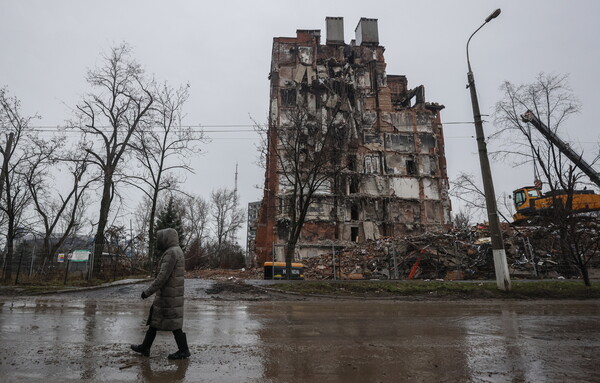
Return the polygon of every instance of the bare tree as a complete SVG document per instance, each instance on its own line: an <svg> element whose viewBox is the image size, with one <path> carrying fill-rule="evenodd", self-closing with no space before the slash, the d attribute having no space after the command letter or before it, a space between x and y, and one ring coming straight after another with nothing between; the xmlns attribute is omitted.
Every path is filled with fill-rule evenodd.
<svg viewBox="0 0 600 383"><path fill-rule="evenodd" d="M190 270L209 265L208 238L208 228L209 206L208 202L198 195L189 195L181 197L179 205L183 208L182 214L183 224L187 234L185 246L186 265L186 269Z"/></svg>
<svg viewBox="0 0 600 383"><path fill-rule="evenodd" d="M220 188L211 192L210 201L210 213L213 219L212 223L214 238L214 243L209 248L209 261L212 266L225 266L229 267L231 265L230 258L232 254L231 250L235 245L235 237L237 232L242 226L245 221L246 214L245 209L240 208L236 191L224 188Z"/></svg>
<svg viewBox="0 0 600 383"><path fill-rule="evenodd" d="M242 226L245 221L245 209L239 207L238 199L234 190L224 188L220 188L212 192L210 198L211 202L210 211L213 218L213 231L215 236L216 242L219 246L235 237L235 235Z"/></svg>
<svg viewBox="0 0 600 383"><path fill-rule="evenodd" d="M503 83L504 98L496 104L495 119L498 130L493 136L505 144L499 154L512 159L516 165L529 164L533 166L535 179L543 182L548 191L546 195L555 199L552 208L541 217L541 230L549 230L558 233L559 248L553 250L560 253L563 271L567 275L571 274L569 265L575 266L581 274L586 285L590 284L587 268L588 261L597 251L597 245L584 246L578 233L586 232L590 235L597 237L593 230L594 224L589 223L590 217L581 215L571 209L574 194L581 183L583 174L565 155L558 147L522 120L520 116L529 110L555 134L560 136L570 116L580 111L580 104L568 84L568 75L552 75L541 73L533 83L516 86L508 82ZM566 200L559 203L558 195L566 196Z"/></svg>
<svg viewBox="0 0 600 383"><path fill-rule="evenodd" d="M147 197L143 197L141 201L138 204L133 213L133 222L135 231L137 236L141 236L143 242L147 245L147 239L149 223L149 215L151 203Z"/></svg>
<svg viewBox="0 0 600 383"><path fill-rule="evenodd" d="M471 210L472 209L466 208L458 210L460 211L454 215L453 220L453 225L454 229L460 232L467 231L470 229L473 224L473 220Z"/></svg>
<svg viewBox="0 0 600 383"><path fill-rule="evenodd" d="M4 280L9 281L12 276L12 263L14 252L13 242L20 235L19 230L24 224L24 212L31 202L31 196L27 191L26 175L30 151L26 149L33 138L33 134L28 127L31 120L38 116L22 116L20 101L15 97L9 96L6 88L1 88L0 93L0 125L6 134L6 142L0 143L0 152L3 157L3 191L0 202L0 211L3 216L4 225L3 230L7 249L4 261Z"/></svg>
<svg viewBox="0 0 600 383"><path fill-rule="evenodd" d="M187 243L184 244L187 249L191 243L197 241L200 247L205 243L208 235L208 224L209 206L208 202L198 195L183 196L182 205L184 207L183 218L185 229L188 234L187 239Z"/></svg>
<svg viewBox="0 0 600 383"><path fill-rule="evenodd" d="M450 183L450 189L449 194L460 202L464 206L458 213L462 216L458 217L461 221L468 217L468 221L483 219L486 213L485 196L483 191L480 187L473 174L461 173ZM497 199L498 213L506 223L510 223L510 218L514 209L512 206L506 203L508 198L505 193L500 193Z"/></svg>
<svg viewBox="0 0 600 383"><path fill-rule="evenodd" d="M165 190L175 191L179 182L178 176L182 173L193 172L189 162L192 155L199 152L198 143L204 139L202 133L181 125L183 114L182 109L189 96L189 85L173 89L166 83L161 86L154 88L155 102L151 109L152 125L147 128L137 130L130 144L143 170L142 174L133 175L128 178L127 183L141 190L150 201L150 207L148 220L149 258L153 258L155 243L155 232L154 227L158 201L161 192Z"/></svg>
<svg viewBox="0 0 600 383"><path fill-rule="evenodd" d="M299 65L294 81L287 82L279 91L277 104L273 104L269 113L268 126L263 135L263 145L267 176L265 188L264 213L276 211L279 217L276 224L279 238L285 240L286 276L292 278L291 266L298 242L303 238L303 231L311 205L314 205L319 195L333 195L331 214L334 221L339 221L338 207L346 198L342 190L346 182L354 185L357 180L348 178L342 171L356 164L356 158L346 154L351 145L358 145L358 131L360 127L374 123L361 112L369 108L362 102L361 91L355 85L354 65L346 65L337 69L329 68L330 73L337 72L334 76L316 79L305 71L306 67ZM376 88L376 81L372 77L373 84Z"/></svg>
<svg viewBox="0 0 600 383"><path fill-rule="evenodd" d="M112 202L116 192L116 185L120 178L124 159L129 153L131 141L135 132L148 125L147 118L154 100L150 87L144 77L144 72L140 65L131 58L131 49L125 44L111 48L108 54L103 56L103 65L88 72L86 79L96 92L87 96L78 107L80 123L75 127L82 131L86 139L83 149L89 156L90 165L97 167L101 178L101 197L95 241L93 273L101 272L101 257L105 242L105 229L108 222Z"/></svg>
<svg viewBox="0 0 600 383"><path fill-rule="evenodd" d="M293 260L296 246L300 238L310 205L313 203L316 193L324 186L331 187L342 165L342 148L347 130L345 120L336 118L339 111L340 103L331 111L331 115L324 118L315 114L310 113L308 106L300 104L297 108L292 109L287 112L289 124L281 126L278 131L278 142L272 142L273 145L278 145L277 150L278 168L284 184L287 199L284 203L289 221L284 224L288 226L289 234L285 252L286 266L286 275L291 278L291 264Z"/></svg>
<svg viewBox="0 0 600 383"><path fill-rule="evenodd" d="M568 160L560 150L528 124L522 121L521 115L528 110L532 111L540 121L544 122L549 129L559 136L570 116L580 111L580 105L568 84L568 76L540 73L534 82L529 84L515 85L507 81L500 87L504 94L503 99L497 103L494 118L498 130L490 137L497 140L503 148L495 154L510 159L516 167L525 164L531 164L534 171L534 177L546 183L550 190L568 189L568 175L573 164Z"/></svg>
<svg viewBox="0 0 600 383"><path fill-rule="evenodd" d="M26 175L27 186L32 197L34 209L43 226L42 234L44 247L44 254L48 259L52 259L64 242L77 228L81 224L80 219L86 207L85 192L94 180L85 178L86 174L87 160L85 154L81 157L76 151L75 155L64 150L65 137L54 137L49 140L35 139L31 148ZM57 185L51 183L52 174L65 169L70 175L70 181L66 178L61 177L61 186L70 185L70 188L64 193L59 191ZM53 238L58 234L57 238Z"/></svg>
<svg viewBox="0 0 600 383"><path fill-rule="evenodd" d="M483 192L476 182L474 175L465 173L460 173L455 179L451 181L450 195L457 199L467 207L472 210L479 210L485 213L485 196Z"/></svg>

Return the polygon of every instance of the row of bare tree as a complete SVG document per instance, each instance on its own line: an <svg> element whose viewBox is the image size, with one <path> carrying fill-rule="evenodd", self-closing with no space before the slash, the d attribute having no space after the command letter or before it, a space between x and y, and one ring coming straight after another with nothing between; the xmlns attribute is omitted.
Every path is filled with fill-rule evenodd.
<svg viewBox="0 0 600 383"><path fill-rule="evenodd" d="M186 268L191 269L197 267L219 267L231 263L228 259L232 250L243 257L243 250L237 243L236 235L246 220L246 210L239 206L238 197L235 191L227 188L220 188L212 191L208 201L201 196L187 193L166 193L157 203L158 219L153 223L158 225L157 229L163 228L165 216L172 215L177 223L166 226L178 229L180 236L180 244L186 255ZM136 232L141 235L136 239L144 244L149 243L148 233L151 222L149 218L151 209L152 201L147 197L140 203L135 215L136 223ZM244 263L236 262L236 266L243 267ZM173 212L169 212L172 208Z"/></svg>
<svg viewBox="0 0 600 383"><path fill-rule="evenodd" d="M75 108L75 113L64 128L54 129L33 126L32 122L39 116L23 116L18 98L9 95L7 88L0 89L0 153L3 159L0 180L0 226L5 246L4 279L9 280L12 274L13 242L25 232L31 232L44 239L44 254L51 260L66 239L84 227L92 227L94 231L93 271L97 274L102 272L102 252L106 251L107 230L115 213L115 205L125 202L123 187L130 186L139 189L144 197L144 235L147 239L147 250L150 259L154 250L156 216L161 198L179 192L186 173L191 172L190 159L200 152L200 144L207 141L202 131L182 126L183 107L189 96L189 85L173 87L166 82L160 83L148 76L132 56L131 48L125 43L111 49L102 56L101 64L87 72L86 78L91 90ZM180 204L188 209L190 237L203 241L208 204L198 196L186 196L190 200ZM215 220L219 220L216 231L217 242L232 238L243 221L224 228L226 220L216 214ZM224 214L243 213L231 191L220 189L213 193L213 201L226 194L234 204ZM98 205L97 214L86 214L86 209Z"/></svg>

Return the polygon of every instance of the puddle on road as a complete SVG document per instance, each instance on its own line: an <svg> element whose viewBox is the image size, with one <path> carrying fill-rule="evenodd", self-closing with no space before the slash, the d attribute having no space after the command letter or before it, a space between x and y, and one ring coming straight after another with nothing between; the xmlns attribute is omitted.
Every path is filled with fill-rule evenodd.
<svg viewBox="0 0 600 383"><path fill-rule="evenodd" d="M457 302L332 301L300 302L277 301L267 302L187 302L184 329L188 335L192 357L187 361L168 361L165 355L177 349L171 333L159 333L149 359L136 355L129 349L129 343L140 343L143 337L149 302L78 300L65 298L0 300L0 376L23 381L120 381L179 382L200 380L226 382L303 382L326 381L362 382L433 381L526 381L555 380L600 381L600 373L593 358L600 350L599 302L487 302L483 303Z"/></svg>

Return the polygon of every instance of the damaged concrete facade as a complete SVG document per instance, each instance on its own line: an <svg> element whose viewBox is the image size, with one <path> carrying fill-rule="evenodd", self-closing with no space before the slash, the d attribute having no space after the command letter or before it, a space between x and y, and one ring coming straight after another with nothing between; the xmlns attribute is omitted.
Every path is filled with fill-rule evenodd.
<svg viewBox="0 0 600 383"><path fill-rule="evenodd" d="M448 229L451 222L451 209L448 190L443 131L440 115L443 105L426 102L424 86L409 89L407 78L402 75L387 75L383 46L379 45L377 20L362 18L356 29L356 39L345 45L342 18L328 16L326 44L322 45L320 30L297 30L296 37L274 37L270 77L270 102L268 140L277 144L281 127L290 122L287 113L303 100L310 112L324 119L336 105L340 112L331 118L343 119L347 132L338 143L343 152L343 168L320 187L310 206L296 250L296 259L318 255L352 243L377 239L383 236L398 236ZM275 151L279 145L268 145L264 194L257 223L256 248L258 264L272 259L283 261L287 234L280 226L286 219L286 200L288 191L282 179L281 170Z"/></svg>

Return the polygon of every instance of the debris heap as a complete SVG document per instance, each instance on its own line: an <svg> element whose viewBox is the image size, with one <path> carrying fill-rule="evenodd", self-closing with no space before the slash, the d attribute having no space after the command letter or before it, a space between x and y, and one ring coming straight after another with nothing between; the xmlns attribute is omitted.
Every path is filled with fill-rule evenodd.
<svg viewBox="0 0 600 383"><path fill-rule="evenodd" d="M306 279L320 280L325 279L442 279L446 280L467 279L494 279L494 267L489 234L486 226L481 225L469 231L444 233L427 233L420 235L397 238L388 237L377 240L345 247L321 256L303 259ZM570 275L558 252L548 250L538 242L535 235L537 229L523 229L516 231L507 226L503 228L505 246L510 274L515 278L553 278Z"/></svg>

